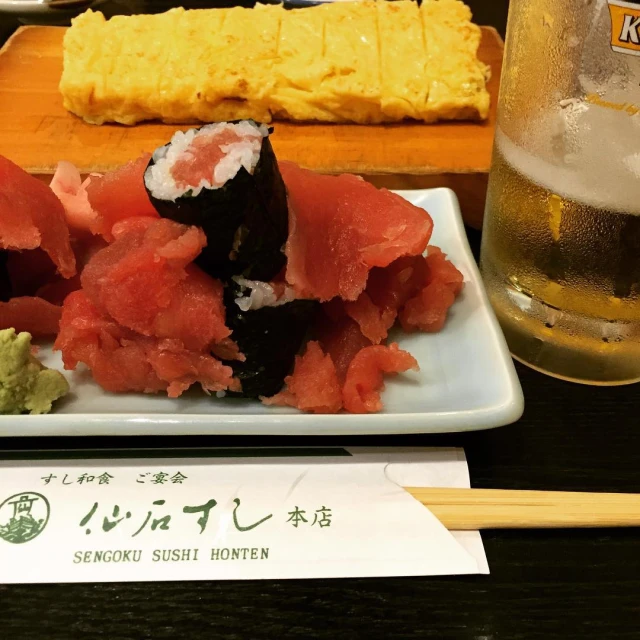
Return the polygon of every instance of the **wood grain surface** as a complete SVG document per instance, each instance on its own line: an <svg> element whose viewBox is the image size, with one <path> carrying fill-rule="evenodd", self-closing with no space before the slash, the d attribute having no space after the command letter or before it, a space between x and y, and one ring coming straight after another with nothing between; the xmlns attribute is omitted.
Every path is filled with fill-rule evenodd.
<svg viewBox="0 0 640 640"><path fill-rule="evenodd" d="M168 140L177 126L147 123L129 127L113 124L98 126L88 124L64 110L58 88L62 67L62 40L65 28L31 26L19 29L4 47L0 56L0 152L33 174L51 174L60 158L71 161L84 172L108 170L159 146ZM484 28L479 57L493 68L489 87L492 97L491 117L488 123L446 123L431 125L416 123L377 126L276 123L273 144L279 158L294 161L308 168L329 173L428 175L468 173L486 174L489 169L503 47L500 37L494 28Z"/></svg>
<svg viewBox="0 0 640 640"><path fill-rule="evenodd" d="M448 530L461 531L493 529L584 528L640 527L640 494L579 492L509 490L500 489L404 487L410 494L428 508Z"/></svg>

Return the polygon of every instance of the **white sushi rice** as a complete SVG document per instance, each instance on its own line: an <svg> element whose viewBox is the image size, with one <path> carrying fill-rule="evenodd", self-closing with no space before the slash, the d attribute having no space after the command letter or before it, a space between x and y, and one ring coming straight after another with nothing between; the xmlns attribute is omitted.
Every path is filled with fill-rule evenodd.
<svg viewBox="0 0 640 640"><path fill-rule="evenodd" d="M283 296L279 297L274 290L268 283L257 281L248 280L240 276L236 276L232 279L242 288L242 295L235 299L236 305L244 312L255 310L265 307L274 307L286 304L296 299L295 293L292 287L286 286Z"/></svg>
<svg viewBox="0 0 640 640"><path fill-rule="evenodd" d="M169 144L156 150L153 155L154 164L145 171L145 183L154 198L174 201L188 191L195 197L204 189L217 189L235 177L242 166L252 175L259 159L263 139L269 135L268 128L264 125L257 125L249 121L242 121L236 124L223 122L207 125L199 129L191 129L185 132L179 131L175 133ZM213 135L229 129L233 130L243 139L237 142L220 146L221 151L226 154L212 170L211 180L202 179L196 187L182 188L176 184L171 172L174 164L186 154L191 154L189 148L196 137Z"/></svg>

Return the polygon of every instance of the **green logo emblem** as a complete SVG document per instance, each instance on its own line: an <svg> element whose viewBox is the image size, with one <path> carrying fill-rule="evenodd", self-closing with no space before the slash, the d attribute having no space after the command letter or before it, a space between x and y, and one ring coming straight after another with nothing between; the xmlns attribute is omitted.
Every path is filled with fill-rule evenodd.
<svg viewBox="0 0 640 640"><path fill-rule="evenodd" d="M17 544L28 542L38 536L44 529L49 519L50 511L49 503L43 495L33 492L24 492L13 495L0 504L0 539Z"/></svg>

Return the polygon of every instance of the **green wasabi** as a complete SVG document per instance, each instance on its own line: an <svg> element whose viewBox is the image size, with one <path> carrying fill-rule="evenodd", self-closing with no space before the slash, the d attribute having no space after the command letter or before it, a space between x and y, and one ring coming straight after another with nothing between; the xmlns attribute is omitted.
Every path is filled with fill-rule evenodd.
<svg viewBox="0 0 640 640"><path fill-rule="evenodd" d="M17 334L13 328L0 331L0 413L13 415L25 413L38 414L51 412L53 402L67 394L70 386L61 372L45 368L31 353L31 335L25 332Z"/></svg>

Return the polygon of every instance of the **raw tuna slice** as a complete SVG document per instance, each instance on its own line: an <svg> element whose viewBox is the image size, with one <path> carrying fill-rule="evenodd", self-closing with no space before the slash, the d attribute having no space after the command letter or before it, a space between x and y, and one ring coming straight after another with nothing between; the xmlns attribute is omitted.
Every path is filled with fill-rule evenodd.
<svg viewBox="0 0 640 640"><path fill-rule="evenodd" d="M372 342L364 336L359 326L355 321L339 310L335 311L335 304L331 303L334 309L324 309L326 320L321 322L317 330L318 338L324 352L330 355L335 367L338 378L342 384L346 377L349 366L356 354L366 347L371 346Z"/></svg>
<svg viewBox="0 0 640 640"><path fill-rule="evenodd" d="M409 300L399 315L401 325L404 331L410 332L418 330L425 332L438 332L443 328L446 321L448 309L452 306L455 300L455 295L446 284L436 281L422 289L416 296Z"/></svg>
<svg viewBox="0 0 640 640"><path fill-rule="evenodd" d="M426 261L428 272L426 283L429 284L436 281L440 282L449 287L456 297L462 291L464 284L464 276L447 258L440 248L435 246L429 246Z"/></svg>
<svg viewBox="0 0 640 640"><path fill-rule="evenodd" d="M414 296L424 287L427 280L428 268L424 257L420 255L399 258L385 268L374 268L370 273L366 289L355 302L344 303L346 313L358 323L363 334L375 344L379 344L386 339L389 329L394 325L399 310L410 298Z"/></svg>
<svg viewBox="0 0 640 640"><path fill-rule="evenodd" d="M75 258L71 248L69 232L65 219L64 209L60 201L46 185L4 157L0 156L0 249L26 250L39 247L48 254L62 276L71 278L76 272Z"/></svg>
<svg viewBox="0 0 640 640"><path fill-rule="evenodd" d="M374 268L370 273L366 289L355 302L344 303L346 313L358 323L363 334L376 344L386 339L388 331L393 325L399 313L402 326L406 330L439 331L444 325L448 309L463 288L463 276L438 247L429 246L427 257L415 256L400 258L385 268Z"/></svg>
<svg viewBox="0 0 640 640"><path fill-rule="evenodd" d="M345 409L352 413L371 413L380 411L383 407L379 392L384 388L383 373L393 374L406 371L410 369L419 370L417 361L408 353L399 349L397 344L393 343L389 346L377 345L368 347L363 349L354 357L349 366L343 389L343 401Z"/></svg>
<svg viewBox="0 0 640 640"><path fill-rule="evenodd" d="M114 225L115 241L92 258L82 273L81 282L86 295L100 310L124 327L149 337L180 339L189 350L201 350L227 338L231 332L225 325L222 285L191 264L206 243L203 232L195 227L187 227L166 219L132 218Z"/></svg>
<svg viewBox="0 0 640 640"><path fill-rule="evenodd" d="M121 326L103 313L95 306L83 291L71 293L65 301L59 333L53 349L62 351L65 369L75 369L80 361L91 369L94 378L98 384L108 391L115 392L132 391L150 393L166 391L170 397L177 397L192 385L198 383L206 390L212 392L223 391L227 389L238 390L239 384L232 376L232 370L205 352L192 351L185 348L184 343L177 339L161 339L143 336Z"/></svg>
<svg viewBox="0 0 640 640"><path fill-rule="evenodd" d="M207 353L200 353L186 350L180 341L166 340L161 340L147 350L147 357L156 374L161 380L168 382L167 393L169 397L178 397L192 385L199 384L208 392L229 391L239 392L241 388L239 381L233 377L233 370Z"/></svg>
<svg viewBox="0 0 640 640"><path fill-rule="evenodd" d="M429 247L428 254L426 259L427 271L424 287L406 302L399 315L400 323L403 329L408 332L419 330L426 332L438 332L444 327L449 309L453 304L457 295L461 292L464 285L464 278L454 265L446 259L446 255L437 247Z"/></svg>
<svg viewBox="0 0 640 640"><path fill-rule="evenodd" d="M428 274L427 262L423 256L404 257L400 258L384 268L376 268L371 271L367 285L366 292L376 306L382 310L397 312L412 297L427 284Z"/></svg>
<svg viewBox="0 0 640 640"><path fill-rule="evenodd" d="M374 267L385 267L401 256L419 255L425 250L432 231L433 222L426 212L384 189L379 190L360 178L349 175L335 177L323 175L302 169L293 163L282 162L280 168L289 193L290 215L289 236L286 246L288 261L286 277L301 295L327 301L336 296L354 302L365 288L369 271Z"/></svg>
<svg viewBox="0 0 640 640"><path fill-rule="evenodd" d="M36 337L54 336L58 331L62 308L37 297L18 297L5 302L0 302L0 330L4 329L13 328L18 332L25 331Z"/></svg>
<svg viewBox="0 0 640 640"><path fill-rule="evenodd" d="M335 366L330 356L324 354L318 342L313 341L308 343L306 351L303 356L296 356L295 365L293 374L285 378L286 389L271 398L261 398L266 405L292 406L307 412L318 413L337 413L342 407L341 387L337 375Z"/></svg>
<svg viewBox="0 0 640 640"><path fill-rule="evenodd" d="M379 307L374 303L366 291L360 294L356 301L344 303L346 313L355 321L357 322L363 335L374 344L378 344L386 339L389 329L393 326L397 314L395 310L391 308Z"/></svg>

